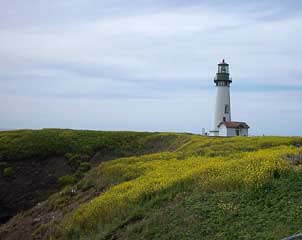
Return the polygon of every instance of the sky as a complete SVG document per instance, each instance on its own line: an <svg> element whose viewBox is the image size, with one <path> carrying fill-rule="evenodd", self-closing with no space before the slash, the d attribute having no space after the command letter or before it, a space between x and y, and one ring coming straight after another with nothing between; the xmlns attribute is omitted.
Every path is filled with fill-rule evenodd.
<svg viewBox="0 0 302 240"><path fill-rule="evenodd" d="M0 129L31 128L63 128L109 130L158 131L167 131L201 133L201 129L211 130L214 115L215 87L213 81L217 68L217 63L224 58L229 64L233 81L231 89L232 121L246 121L250 126L250 135L302 135L302 47L302 1L296 0L283 1L279 0L246 1L232 0L227 1L217 0L133 0L129 1L121 0L50 0L0 0L1 5L0 16Z"/></svg>

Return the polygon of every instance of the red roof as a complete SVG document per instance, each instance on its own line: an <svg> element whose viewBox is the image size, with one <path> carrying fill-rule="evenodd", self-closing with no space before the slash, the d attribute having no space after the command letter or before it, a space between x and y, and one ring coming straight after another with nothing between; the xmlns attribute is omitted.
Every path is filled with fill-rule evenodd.
<svg viewBox="0 0 302 240"><path fill-rule="evenodd" d="M230 121L228 122L222 122L218 124L218 127L222 125L223 124L228 128L241 128L248 129L249 127L247 123L243 122L234 122Z"/></svg>

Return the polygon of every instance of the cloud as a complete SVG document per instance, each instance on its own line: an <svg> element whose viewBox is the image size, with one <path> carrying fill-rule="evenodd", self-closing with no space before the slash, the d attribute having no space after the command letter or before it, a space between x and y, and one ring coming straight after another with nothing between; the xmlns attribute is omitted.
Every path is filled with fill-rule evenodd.
<svg viewBox="0 0 302 240"><path fill-rule="evenodd" d="M79 103L86 103L92 107L82 108L83 117L75 119L72 124L76 127L120 128L129 129L162 129L166 130L175 123L173 129L199 131L202 125L210 129L214 92L213 79L218 61L224 56L230 64L233 81L234 104L237 109L245 109L244 101L235 96L242 93L242 98L252 97L255 105L247 105L265 111L262 107L275 108L268 103L269 99L259 97L264 94L272 99L284 99L278 104L289 117L296 116L290 108L295 102L289 97L293 94L299 98L302 94L300 58L302 53L299 47L302 37L302 20L297 1L269 1L244 3L240 1L225 2L221 1L155 1L144 0L127 2L119 1L54 1L26 2L14 0L3 4L7 10L0 18L0 95L5 96L2 102L11 102L10 108L0 105L0 115L7 115L0 122L3 127L34 126L52 126L51 121L55 122L55 126L67 127L68 123L59 118L53 119L50 115L58 116L57 108L61 108L65 115L75 116L73 111ZM278 127L278 122L272 125L266 124L262 131L284 134ZM35 118L40 115L43 108L48 108L50 116L42 120L31 121L29 117ZM251 119L243 110L232 114L239 118ZM123 116L119 111L134 117L127 119L128 125L123 125ZM19 105L28 110L23 116L16 113ZM260 120L250 120L257 129L262 129ZM102 108L103 115L94 115L92 110ZM173 114L164 114L168 109L175 110ZM99 126L97 120L101 116L104 122ZM263 121L271 122L271 118L268 114ZM259 111L254 116L264 117ZM112 124L112 118L117 119L116 124ZM192 127L182 127L181 124L188 125ZM301 111L298 104L295 109ZM158 116L165 116L159 121ZM154 127L148 128L151 123Z"/></svg>

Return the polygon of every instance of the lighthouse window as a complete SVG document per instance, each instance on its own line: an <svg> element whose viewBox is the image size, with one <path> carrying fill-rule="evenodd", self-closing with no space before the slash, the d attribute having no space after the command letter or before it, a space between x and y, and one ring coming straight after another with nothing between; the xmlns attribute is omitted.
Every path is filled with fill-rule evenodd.
<svg viewBox="0 0 302 240"><path fill-rule="evenodd" d="M229 112L229 105L225 105L225 114L228 114Z"/></svg>
<svg viewBox="0 0 302 240"><path fill-rule="evenodd" d="M229 71L228 66L222 65L224 66L218 66L218 72L221 73L229 73Z"/></svg>

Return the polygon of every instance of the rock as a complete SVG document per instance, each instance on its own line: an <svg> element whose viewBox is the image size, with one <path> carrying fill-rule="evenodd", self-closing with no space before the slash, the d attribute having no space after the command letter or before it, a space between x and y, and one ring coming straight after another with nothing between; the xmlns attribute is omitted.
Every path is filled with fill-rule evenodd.
<svg viewBox="0 0 302 240"><path fill-rule="evenodd" d="M302 234L297 234L292 236L282 239L283 240L302 240Z"/></svg>
<svg viewBox="0 0 302 240"><path fill-rule="evenodd" d="M41 220L41 218L39 217L35 218L34 217L33 222L34 224L40 222Z"/></svg>

